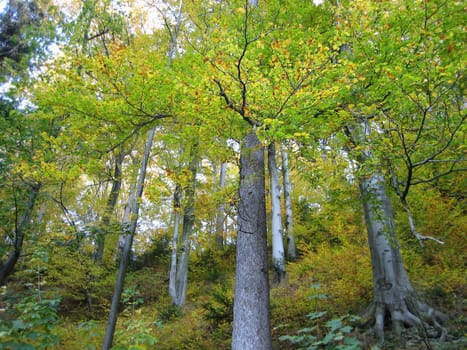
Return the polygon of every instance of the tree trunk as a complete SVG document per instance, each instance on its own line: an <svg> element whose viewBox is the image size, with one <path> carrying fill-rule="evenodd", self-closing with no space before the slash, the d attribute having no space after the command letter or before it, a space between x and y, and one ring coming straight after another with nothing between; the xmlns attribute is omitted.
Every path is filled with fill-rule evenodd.
<svg viewBox="0 0 467 350"><path fill-rule="evenodd" d="M0 261L0 286L5 284L7 279L13 271L16 264L20 257L22 250L27 227L30 223L32 214L41 186L40 183L36 185L31 185L29 191L29 196L27 204L24 212L20 220L17 224L15 228L15 238L14 242L13 249L9 254L5 261ZM20 209L14 208L18 211Z"/></svg>
<svg viewBox="0 0 467 350"><path fill-rule="evenodd" d="M174 194L174 228L172 244L171 261L171 266L169 276L169 294L171 298L172 304L176 304L177 302L176 280L177 270L177 260L178 252L179 232L180 221L181 201L182 196L180 184L177 183Z"/></svg>
<svg viewBox="0 0 467 350"><path fill-rule="evenodd" d="M285 226L287 237L287 257L290 259L296 259L296 246L294 237L293 226L293 212L291 194L292 187L291 184L289 171L288 154L286 148L281 148L282 164L282 170L283 178L284 198L286 213L286 217Z"/></svg>
<svg viewBox="0 0 467 350"><path fill-rule="evenodd" d="M272 258L274 273L273 283L276 284L280 283L285 277L286 273L285 266L285 261L282 230L281 207L280 189L279 178L276 162L276 151L274 142L271 142L268 147L268 165L270 181L270 188L271 206L272 216L271 221L272 243Z"/></svg>
<svg viewBox="0 0 467 350"><path fill-rule="evenodd" d="M225 209L224 198L221 198L221 200L217 206L216 215L216 246L218 250L222 250L224 243L224 235ZM227 162L222 162L220 170L219 179L219 191L223 190L225 186L226 176L226 168Z"/></svg>
<svg viewBox="0 0 467 350"><path fill-rule="evenodd" d="M102 224L99 232L96 238L96 248L94 256L94 260L97 264L101 264L103 259L105 243L105 235L108 231L111 217L113 211L117 203L122 181L121 176L121 172L124 156L121 152L116 156L115 163L114 173L112 181L112 185L106 205L106 207L102 219Z"/></svg>
<svg viewBox="0 0 467 350"><path fill-rule="evenodd" d="M430 320L440 332L440 336L444 339L447 331L440 326L439 322L444 320L444 316L421 301L415 292L410 282L404 267L396 234L395 222L391 205L384 183L384 177L378 172L360 180L360 188L369 240L373 273L374 308L375 314L375 331L380 340L384 339L384 325L387 313L391 316L393 330L399 335L402 324L422 328L424 319Z"/></svg>
<svg viewBox="0 0 467 350"><path fill-rule="evenodd" d="M156 128L150 130L145 146L143 158L141 164L139 176L136 188L136 193L131 193L129 198L127 207L125 211L124 226L125 234L125 238L122 257L121 258L116 282L109 315L104 341L102 346L102 350L109 350L112 346L113 340L118 314L118 310L123 289L125 276L130 257L134 235L136 231L137 222L139 210L139 201L141 200L149 157Z"/></svg>
<svg viewBox="0 0 467 350"><path fill-rule="evenodd" d="M185 201L184 205L183 224L182 234L180 248L180 254L177 267L175 284L176 290L176 300L174 304L181 308L185 304L188 275L188 264L191 247L191 242L190 240L193 230L195 218L194 209L194 202L196 179L198 164L198 159L197 154L198 148L197 144L192 146L190 154L191 159L189 169L191 176L190 180L184 192Z"/></svg>
<svg viewBox="0 0 467 350"><path fill-rule="evenodd" d="M390 316L394 332L399 335L402 325L415 326L425 331L424 320L430 321L438 330L442 340L447 335L446 330L438 323L446 317L420 300L411 284L404 266L397 237L393 211L385 185L383 176L377 166L373 166L371 175L366 174L359 177L359 185L365 218L370 249L373 275L373 284L374 300L369 311L369 317L374 318L375 332L382 343L384 339L384 331L386 316ZM371 147L371 127L368 120L360 117L353 126L347 126L346 132L356 146L363 145L357 157L361 165L374 159Z"/></svg>
<svg viewBox="0 0 467 350"><path fill-rule="evenodd" d="M236 256L236 276L233 318L233 327L232 350L271 350L271 340L269 314L269 291L267 241L265 195L264 156L264 149L253 130L245 138L242 146L240 158L240 176L238 218L237 251Z"/></svg>

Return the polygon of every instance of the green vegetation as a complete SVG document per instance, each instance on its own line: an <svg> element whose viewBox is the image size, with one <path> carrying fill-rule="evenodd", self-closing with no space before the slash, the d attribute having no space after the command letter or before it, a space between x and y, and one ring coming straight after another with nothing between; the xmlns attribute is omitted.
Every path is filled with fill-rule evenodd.
<svg viewBox="0 0 467 350"><path fill-rule="evenodd" d="M0 349L117 349L232 349L237 350L318 349L462 349L467 347L465 332L466 257L465 154L465 6L462 1L425 0L341 1L198 1L42 0L30 1L8 0L0 20Z"/></svg>

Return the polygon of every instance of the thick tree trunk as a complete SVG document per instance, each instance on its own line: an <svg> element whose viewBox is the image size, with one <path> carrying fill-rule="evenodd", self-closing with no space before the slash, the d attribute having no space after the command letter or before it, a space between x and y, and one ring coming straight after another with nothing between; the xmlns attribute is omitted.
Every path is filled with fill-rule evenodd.
<svg viewBox="0 0 467 350"><path fill-rule="evenodd" d="M446 335L446 330L438 323L446 317L421 301L412 286L404 267L397 237L393 211L384 181L384 177L376 166L371 175L361 176L359 180L359 185L366 223L372 263L374 301L369 311L369 317L374 318L375 332L382 343L384 339L385 320L390 316L394 332L399 335L402 325L414 326L424 331L425 320L430 321L439 331L442 340ZM355 145L371 145L371 127L367 119L361 118L355 125L347 127L347 132ZM362 164L375 158L370 147L365 146L357 157Z"/></svg>
<svg viewBox="0 0 467 350"><path fill-rule="evenodd" d="M216 215L216 247L218 250L222 250L224 245L224 234L225 210L225 206L223 198L217 206ZM225 188L226 174L226 167L227 163L223 162L221 165L219 176L219 190L221 191Z"/></svg>
<svg viewBox="0 0 467 350"><path fill-rule="evenodd" d="M149 157L156 128L150 130L146 143L138 180L136 188L136 193L131 193L129 198L127 207L125 211L124 225L125 235L124 245L113 296L107 325L102 350L109 350L112 346L117 319L119 306L124 284L125 275L130 258L133 240L136 229L139 210L139 202L142 197L144 184Z"/></svg>
<svg viewBox="0 0 467 350"><path fill-rule="evenodd" d="M404 267L396 234L394 218L390 201L384 183L384 178L380 173L376 173L360 180L360 188L369 240L373 273L373 278L375 329L376 334L382 341L384 337L384 329L386 316L390 314L394 331L399 334L402 325L416 326L423 329L425 319L429 321L439 330L441 338L444 339L447 331L438 323L444 320L444 316L421 301L415 292L410 282Z"/></svg>
<svg viewBox="0 0 467 350"><path fill-rule="evenodd" d="M282 164L282 168L284 195L284 200L286 212L286 217L285 226L287 237L287 257L290 259L296 259L296 246L294 237L293 226L293 212L291 194L292 187L291 184L289 171L288 152L283 148L281 148Z"/></svg>
<svg viewBox="0 0 467 350"><path fill-rule="evenodd" d="M124 156L121 152L116 157L115 161L114 176L113 174L112 185L106 205L106 207L102 218L101 227L100 233L96 236L96 248L94 256L94 260L97 264L101 264L103 259L105 243L105 235L108 231L111 217L117 203L120 192L122 180L121 177L121 172Z"/></svg>
<svg viewBox="0 0 467 350"><path fill-rule="evenodd" d="M175 288L176 296L174 304L181 308L185 304L187 283L188 279L188 265L191 246L191 238L193 230L195 218L194 207L195 199L194 201L197 169L198 167L198 159L197 154L198 148L197 144L192 146L190 157L191 157L191 161L189 167L191 178L184 191L183 223L178 262L175 279Z"/></svg>
<svg viewBox="0 0 467 350"><path fill-rule="evenodd" d="M240 181L239 194L237 248L236 259L236 277L234 303L232 350L271 350L271 340L269 314L269 289L265 196L264 149L253 130L245 138L242 146L240 160Z"/></svg>
<svg viewBox="0 0 467 350"><path fill-rule="evenodd" d="M271 221L272 243L272 260L274 272L274 276L273 283L276 284L280 283L285 277L286 273L282 228L281 207L280 187L276 161L276 151L274 141L268 145L268 165L270 181L270 188L271 206L272 216Z"/></svg>
<svg viewBox="0 0 467 350"><path fill-rule="evenodd" d="M27 204L26 202L26 207L22 216L15 228L13 250L9 254L5 261L1 260L0 263L0 286L5 284L6 281L13 271L16 264L20 257L23 247L27 227L30 223L32 214L41 186L42 185L38 184L30 187L29 192L29 196ZM16 210L20 210L17 207Z"/></svg>

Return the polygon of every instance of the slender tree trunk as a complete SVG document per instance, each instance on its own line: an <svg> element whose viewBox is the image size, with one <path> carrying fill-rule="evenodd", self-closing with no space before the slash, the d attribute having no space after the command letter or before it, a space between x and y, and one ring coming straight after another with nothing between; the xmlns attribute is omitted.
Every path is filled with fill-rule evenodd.
<svg viewBox="0 0 467 350"><path fill-rule="evenodd" d="M281 150L282 164L282 168L284 195L284 200L286 212L286 217L285 226L287 237L287 257L290 259L296 259L296 247L293 229L293 212L291 194L292 188L290 179L289 168L288 154L286 149L282 147Z"/></svg>
<svg viewBox="0 0 467 350"><path fill-rule="evenodd" d="M271 350L271 344L269 298L268 263L266 219L265 196L264 154L264 148L252 130L245 138L242 145L240 159L240 176L238 218L237 251L236 256L236 280L235 287L232 346L232 350Z"/></svg>
<svg viewBox="0 0 467 350"><path fill-rule="evenodd" d="M121 172L124 156L122 153L118 153L115 160L115 165L111 188L102 220L102 225L100 232L97 236L96 241L96 248L94 256L94 259L97 264L101 264L103 259L105 243L105 235L108 231L111 217L113 211L117 203L120 192L122 180L121 177Z"/></svg>
<svg viewBox="0 0 467 350"><path fill-rule="evenodd" d="M5 261L1 260L0 263L0 286L5 284L7 279L13 271L16 264L20 257L22 250L27 228L30 223L32 214L41 186L40 184L36 184L31 186L28 193L29 197L23 214L21 218L17 223L15 228L14 237L15 237L14 241L13 250L9 254ZM17 212L20 209L16 208Z"/></svg>
<svg viewBox="0 0 467 350"><path fill-rule="evenodd" d="M191 159L189 169L191 176L190 180L184 192L185 203L184 204L183 224L180 248L180 254L177 267L175 284L176 290L176 300L175 305L181 307L185 304L187 283L188 279L188 264L191 247L191 240L190 240L193 230L195 218L194 207L194 201L196 182L196 177L198 165L198 159L197 154L198 148L197 144L192 146L190 154Z"/></svg>
<svg viewBox="0 0 467 350"><path fill-rule="evenodd" d="M274 142L271 142L268 147L268 164L270 183L271 211L272 210L271 226L272 236L272 258L274 273L274 278L273 283L276 284L280 283L285 277L286 273L282 228L281 207L280 187L279 178L276 162L276 151Z"/></svg>
<svg viewBox="0 0 467 350"><path fill-rule="evenodd" d="M136 193L131 193L129 198L127 207L125 211L124 226L125 234L125 238L122 257L121 258L116 282L109 315L104 341L102 346L102 350L109 350L112 346L113 340L118 314L118 310L123 289L125 276L127 268L130 258L133 240L136 229L139 210L139 202L142 197L145 178L148 163L153 140L156 128L150 130L145 146L143 158L141 164L139 176L136 188Z"/></svg>
<svg viewBox="0 0 467 350"><path fill-rule="evenodd" d="M218 250L222 250L224 243L224 236L225 208L224 199L223 197L217 206L216 215L216 246ZM227 163L223 162L221 165L219 177L219 190L221 191L225 188L226 174L226 167Z"/></svg>
<svg viewBox="0 0 467 350"><path fill-rule="evenodd" d="M172 243L171 262L171 266L169 276L169 294L171 298L172 304L176 304L177 302L176 280L177 272L177 260L178 250L179 236L180 218L182 190L180 184L177 183L174 193L174 229Z"/></svg>

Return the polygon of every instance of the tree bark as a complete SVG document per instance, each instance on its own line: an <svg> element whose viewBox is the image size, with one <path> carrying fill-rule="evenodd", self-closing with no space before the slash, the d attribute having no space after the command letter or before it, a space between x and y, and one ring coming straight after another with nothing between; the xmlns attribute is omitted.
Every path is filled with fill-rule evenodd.
<svg viewBox="0 0 467 350"><path fill-rule="evenodd" d="M0 263L0 286L5 284L7 279L13 271L16 264L20 257L22 251L27 228L30 223L32 214L41 186L39 183L34 185L30 185L29 192L29 196L27 204L23 214L21 218L17 223L15 228L13 250L9 254L5 261L1 260ZM16 208L14 209L17 211L20 209Z"/></svg>
<svg viewBox="0 0 467 350"><path fill-rule="evenodd" d="M116 282L115 286L107 325L102 350L109 350L112 346L117 319L119 306L124 284L125 275L130 258L133 240L136 229L139 210L139 202L142 197L146 172L153 140L154 138L156 127L150 130L145 146L143 158L141 164L139 176L136 188L136 193L131 193L128 202L125 212L124 222L125 238L122 257L121 258Z"/></svg>
<svg viewBox="0 0 467 350"><path fill-rule="evenodd" d="M373 283L374 301L370 310L370 316L374 317L375 332L382 343L384 339L384 331L386 316L390 316L393 329L396 334L400 333L402 325L415 326L425 332L425 320L431 322L438 330L442 341L448 333L440 324L446 317L420 300L411 284L404 266L397 237L394 216L389 197L386 190L384 178L377 164L370 175L359 176L359 185L367 230L370 249L373 275ZM357 156L361 165L375 158L371 149L371 128L368 119L362 118L353 127L347 126L347 132L355 145L366 145Z"/></svg>
<svg viewBox="0 0 467 350"><path fill-rule="evenodd" d="M121 152L116 157L115 161L114 176L113 174L112 185L106 205L106 207L102 219L102 224L99 232L96 238L96 248L94 256L94 260L97 264L101 264L103 259L105 243L105 235L108 231L111 217L113 211L117 203L120 192L122 180L121 178L122 172L122 167L124 156Z"/></svg>
<svg viewBox="0 0 467 350"><path fill-rule="evenodd" d="M281 149L282 163L282 168L284 195L284 199L286 214L285 226L287 237L287 257L290 259L296 259L296 247L293 229L293 211L291 195L292 188L290 179L289 168L288 154L286 149L282 147Z"/></svg>
<svg viewBox="0 0 467 350"><path fill-rule="evenodd" d="M176 278L177 274L177 264L178 250L179 236L180 218L182 190L180 184L177 183L174 193L174 227L172 243L171 262L171 266L169 276L169 294L171 298L172 304L176 304L177 302Z"/></svg>
<svg viewBox="0 0 467 350"><path fill-rule="evenodd" d="M280 283L285 278L286 272L282 229L281 206L280 190L279 177L276 162L276 151L274 142L271 142L268 147L268 164L270 183L271 210L272 212L271 224L272 242L272 259L274 274L273 283L276 284Z"/></svg>
<svg viewBox="0 0 467 350"><path fill-rule="evenodd" d="M245 138L242 145L240 159L240 176L238 218L237 251L236 256L236 280L235 287L232 346L232 350L271 350L269 297L268 264L266 220L265 195L264 149L253 130Z"/></svg>
<svg viewBox="0 0 467 350"><path fill-rule="evenodd" d="M176 294L176 299L174 304L181 308L185 304L187 283L188 279L188 264L191 247L191 242L190 240L193 230L195 218L194 207L194 201L196 182L196 177L198 165L198 156L197 158L198 145L196 144L192 146L190 154L191 159L189 169L191 176L190 180L184 192L185 201L183 211L183 224L180 248L180 254L177 267L175 284Z"/></svg>
<svg viewBox="0 0 467 350"><path fill-rule="evenodd" d="M216 215L216 247L218 250L222 250L224 245L224 236L225 208L224 199L223 197L217 206ZM222 162L219 175L219 191L223 190L225 186L226 176L226 168L227 162Z"/></svg>
<svg viewBox="0 0 467 350"><path fill-rule="evenodd" d="M382 341L384 337L384 326L386 315L390 314L394 331L399 334L403 324L422 328L424 318L430 320L439 331L442 339L446 336L446 331L440 324L446 317L420 300L412 286L404 267L396 234L396 228L391 203L384 184L384 178L378 171L374 174L360 180L360 188L366 223L370 248L373 274L373 281L375 321L375 333Z"/></svg>

